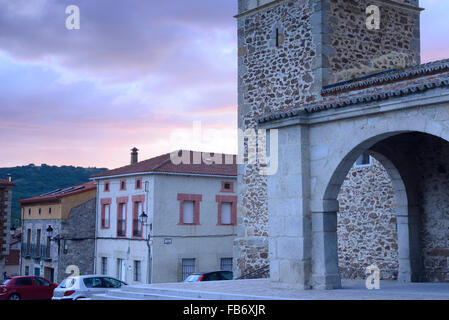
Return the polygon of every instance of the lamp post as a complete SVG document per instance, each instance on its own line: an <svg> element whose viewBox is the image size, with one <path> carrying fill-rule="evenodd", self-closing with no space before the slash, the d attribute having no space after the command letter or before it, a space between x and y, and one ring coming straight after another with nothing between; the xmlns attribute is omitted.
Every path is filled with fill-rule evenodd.
<svg viewBox="0 0 449 320"><path fill-rule="evenodd" d="M147 283L151 283L151 248L152 242L150 232L148 232L148 225L149 227L148 219L148 215L143 211L141 215L140 213L139 219L140 223L141 223L145 226L146 242L148 249L148 260L147 271L148 269L147 276Z"/></svg>

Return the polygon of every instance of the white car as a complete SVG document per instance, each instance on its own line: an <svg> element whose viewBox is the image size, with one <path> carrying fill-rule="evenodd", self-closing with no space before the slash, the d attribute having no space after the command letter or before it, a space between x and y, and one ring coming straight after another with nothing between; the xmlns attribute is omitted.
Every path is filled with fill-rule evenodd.
<svg viewBox="0 0 449 320"><path fill-rule="evenodd" d="M91 298L95 294L101 294L106 292L106 290L113 289L119 289L127 285L125 282L105 275L84 275L82 276L70 277L63 280L53 292L53 296L52 300L73 300Z"/></svg>

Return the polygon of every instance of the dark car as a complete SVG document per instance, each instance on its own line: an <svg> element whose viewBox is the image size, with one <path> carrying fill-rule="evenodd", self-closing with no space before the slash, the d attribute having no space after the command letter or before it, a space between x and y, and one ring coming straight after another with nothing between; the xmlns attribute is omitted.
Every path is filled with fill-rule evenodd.
<svg viewBox="0 0 449 320"><path fill-rule="evenodd" d="M187 282L194 282L209 281L228 280L232 280L233 278L233 273L230 271L211 271L209 272L202 272L194 273L188 276L184 281Z"/></svg>
<svg viewBox="0 0 449 320"><path fill-rule="evenodd" d="M4 281L0 287L0 300L46 300L52 298L54 289L57 287L57 284L53 283L42 277L36 276L18 276Z"/></svg>

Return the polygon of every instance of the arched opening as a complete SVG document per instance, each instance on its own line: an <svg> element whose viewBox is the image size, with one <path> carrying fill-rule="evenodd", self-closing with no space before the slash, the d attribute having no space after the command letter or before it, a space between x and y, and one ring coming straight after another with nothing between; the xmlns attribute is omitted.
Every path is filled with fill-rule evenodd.
<svg viewBox="0 0 449 320"><path fill-rule="evenodd" d="M396 280L398 276L398 245L396 207L407 205L406 201L399 203L395 199L406 200L406 197L396 197L395 193L401 193L403 186L402 179L398 176L397 169L382 155L371 152L365 152L356 161L346 177L338 194L339 210L337 214L338 269L341 279L361 280L366 278L366 271L369 266L373 265L378 267L380 271L380 278L384 280ZM392 177L396 178L395 184ZM387 170L384 165L389 166Z"/></svg>
<svg viewBox="0 0 449 320"><path fill-rule="evenodd" d="M345 178L351 171L351 166L361 154L366 152L375 158L388 174L391 190L394 195L394 202L390 207L395 209L389 213L396 217L390 221L395 223L397 249L397 276L387 268L394 266L394 254L382 264L382 257L365 257L377 265L385 278L397 278L401 281L428 281L445 282L449 281L449 191L449 142L433 135L417 132L398 132L370 139L352 150L343 160L332 175L323 198L323 207L328 213L327 207L338 199L341 188L345 188ZM375 232L376 221L366 221L368 225L353 231L347 236L356 239L354 245L360 252L360 248L374 248L385 254L387 246L393 247L394 241L386 241L376 235L366 236L356 233L361 230ZM336 271L339 258L337 244L327 247L326 263L335 266L328 268ZM391 201L391 197L387 196L376 201L380 206L384 201ZM364 264L359 263L357 276L361 278ZM390 226L383 225L384 230L389 230L390 235L395 233ZM368 201L367 206L377 203ZM330 231L337 233L336 226ZM333 220L329 220L329 230ZM363 259L363 254L358 259Z"/></svg>

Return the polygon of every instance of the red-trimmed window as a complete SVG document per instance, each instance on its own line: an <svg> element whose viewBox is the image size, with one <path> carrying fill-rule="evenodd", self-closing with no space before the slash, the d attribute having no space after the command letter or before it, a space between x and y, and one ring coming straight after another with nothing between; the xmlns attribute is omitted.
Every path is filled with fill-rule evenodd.
<svg viewBox="0 0 449 320"><path fill-rule="evenodd" d="M111 198L103 198L105 199L101 199L100 204L101 202L101 229L106 229L110 228L110 214L111 202Z"/></svg>
<svg viewBox="0 0 449 320"><path fill-rule="evenodd" d="M202 200L202 195L194 194L178 194L177 198L180 203L180 214L179 225L199 225L200 223L199 217L200 211L200 203Z"/></svg>
<svg viewBox="0 0 449 320"><path fill-rule="evenodd" d="M135 181L135 189L137 190L141 190L142 188L142 178L136 178Z"/></svg>
<svg viewBox="0 0 449 320"><path fill-rule="evenodd" d="M104 185L104 192L109 192L110 190L110 183L109 182L105 182Z"/></svg>
<svg viewBox="0 0 449 320"><path fill-rule="evenodd" d="M218 206L218 218L217 225L236 225L237 196L230 196L216 195L216 199Z"/></svg>
<svg viewBox="0 0 449 320"><path fill-rule="evenodd" d="M145 196L143 195L134 195L136 196L132 196L133 208L133 217L132 230L132 234L133 238L142 238L143 236L143 223L139 221L139 217L142 213L143 212Z"/></svg>
<svg viewBox="0 0 449 320"><path fill-rule="evenodd" d="M126 191L126 180L120 180L120 190L122 191Z"/></svg>
<svg viewBox="0 0 449 320"><path fill-rule="evenodd" d="M126 237L127 215L127 209L128 197L119 197L116 199L117 205L117 237Z"/></svg>
<svg viewBox="0 0 449 320"><path fill-rule="evenodd" d="M221 184L221 188L220 192L226 192L233 193L234 191L234 183L232 182L226 181L222 181Z"/></svg>

